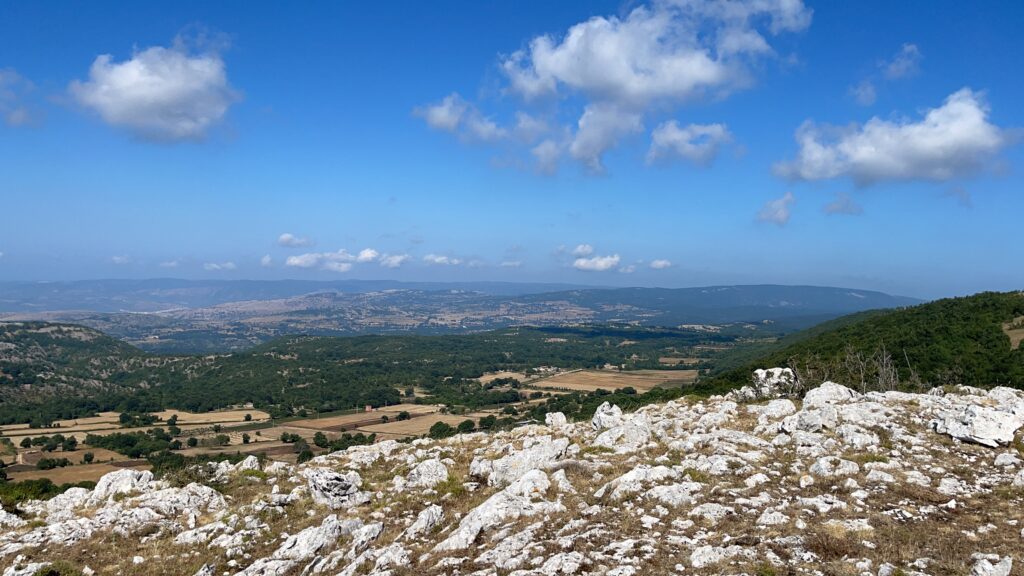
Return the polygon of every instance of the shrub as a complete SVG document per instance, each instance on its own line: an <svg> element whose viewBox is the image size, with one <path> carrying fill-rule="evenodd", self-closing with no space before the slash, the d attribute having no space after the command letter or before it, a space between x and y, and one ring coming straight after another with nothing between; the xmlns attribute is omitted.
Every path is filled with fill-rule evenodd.
<svg viewBox="0 0 1024 576"><path fill-rule="evenodd" d="M433 439L439 439L449 437L455 434L455 429L445 422L437 422L431 426L428 432L429 437Z"/></svg>

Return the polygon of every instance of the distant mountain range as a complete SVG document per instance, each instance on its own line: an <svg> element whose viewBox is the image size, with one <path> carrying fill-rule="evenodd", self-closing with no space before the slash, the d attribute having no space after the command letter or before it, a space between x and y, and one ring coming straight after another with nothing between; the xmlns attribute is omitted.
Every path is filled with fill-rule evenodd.
<svg viewBox="0 0 1024 576"><path fill-rule="evenodd" d="M436 334L481 331L516 325L548 325L590 323L618 323L649 326L689 326L701 331L726 324L746 323L772 335L784 334L853 312L913 305L921 301L872 291L824 287L761 285L672 289L650 288L600 288L545 284L486 283L403 283L391 281L310 282L306 281L258 281L112 280L59 283L0 283L0 320L37 320L78 323L111 334L147 350L174 352L218 351L246 348L286 334L341 335L376 333L415 333Z"/></svg>

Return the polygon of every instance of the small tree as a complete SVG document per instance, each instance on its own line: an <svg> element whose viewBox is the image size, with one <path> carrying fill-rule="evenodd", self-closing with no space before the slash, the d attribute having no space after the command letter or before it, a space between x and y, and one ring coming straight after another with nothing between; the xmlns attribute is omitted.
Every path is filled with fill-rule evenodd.
<svg viewBox="0 0 1024 576"><path fill-rule="evenodd" d="M244 416L244 420L245 422L249 422L252 421L252 415L248 413L247 412Z"/></svg>
<svg viewBox="0 0 1024 576"><path fill-rule="evenodd" d="M411 419L411 414L407 411L401 411L397 416L397 420L402 421L408 420Z"/></svg>
<svg viewBox="0 0 1024 576"><path fill-rule="evenodd" d="M20 445L23 448L30 448L32 445L32 441L30 437L26 437L21 440Z"/></svg>
<svg viewBox="0 0 1024 576"><path fill-rule="evenodd" d="M249 434L245 433L243 433L241 438L242 438L243 445L244 444L249 444L251 440Z"/></svg>
<svg viewBox="0 0 1024 576"><path fill-rule="evenodd" d="M188 447L193 448L197 446L198 444L198 440L197 438L193 436L188 438L186 443Z"/></svg>
<svg viewBox="0 0 1024 576"><path fill-rule="evenodd" d="M471 432L477 427L471 418L463 421L458 425L457 429L459 433L466 433Z"/></svg>
<svg viewBox="0 0 1024 576"><path fill-rule="evenodd" d="M92 463L94 460L94 453L90 452L87 452L83 454L82 461L83 463L88 464Z"/></svg>
<svg viewBox="0 0 1024 576"><path fill-rule="evenodd" d="M216 433L220 433L222 429L222 426L218 424L215 424L213 427L213 431L216 435Z"/></svg>
<svg viewBox="0 0 1024 576"><path fill-rule="evenodd" d="M329 445L329 440L323 432L318 432L313 436L313 441L315 445L321 448L327 448Z"/></svg>
<svg viewBox="0 0 1024 576"><path fill-rule="evenodd" d="M314 455L312 451L307 449L299 453L296 460L300 464L308 461L312 459Z"/></svg>
<svg viewBox="0 0 1024 576"><path fill-rule="evenodd" d="M72 436L67 438L61 443L61 448L63 452L71 452L76 450L78 443L77 439Z"/></svg>
<svg viewBox="0 0 1024 576"><path fill-rule="evenodd" d="M448 424L440 420L431 426L428 432L429 438L437 439L449 437L455 434L455 429Z"/></svg>

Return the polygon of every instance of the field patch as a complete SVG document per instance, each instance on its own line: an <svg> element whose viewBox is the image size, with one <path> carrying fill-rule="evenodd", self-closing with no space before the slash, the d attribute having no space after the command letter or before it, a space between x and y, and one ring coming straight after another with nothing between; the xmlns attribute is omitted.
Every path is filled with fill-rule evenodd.
<svg viewBox="0 0 1024 576"><path fill-rule="evenodd" d="M640 392L644 392L669 383L691 383L695 381L698 374L698 370L648 370L626 371L600 370L581 370L561 374L535 382L531 386L542 389L580 391L591 391L602 389L610 391L630 386Z"/></svg>

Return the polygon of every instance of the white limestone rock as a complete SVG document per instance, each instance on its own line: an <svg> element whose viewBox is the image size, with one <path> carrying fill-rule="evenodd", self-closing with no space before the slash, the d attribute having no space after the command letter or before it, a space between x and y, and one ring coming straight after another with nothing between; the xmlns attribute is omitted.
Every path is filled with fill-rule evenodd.
<svg viewBox="0 0 1024 576"><path fill-rule="evenodd" d="M618 426L622 424L623 417L621 408L608 402L604 402L596 410L591 422L593 429L598 431Z"/></svg>
<svg viewBox="0 0 1024 576"><path fill-rule="evenodd" d="M359 490L362 484L361 476L356 472L342 474L323 468L306 468L302 473L306 479L310 493L316 503L327 506L333 510L345 508L364 503L369 500L369 496Z"/></svg>
<svg viewBox="0 0 1024 576"><path fill-rule="evenodd" d="M434 458L423 461L416 465L408 475L406 479L406 485L410 487L419 488L431 488L447 480L449 473L447 467L438 459Z"/></svg>

